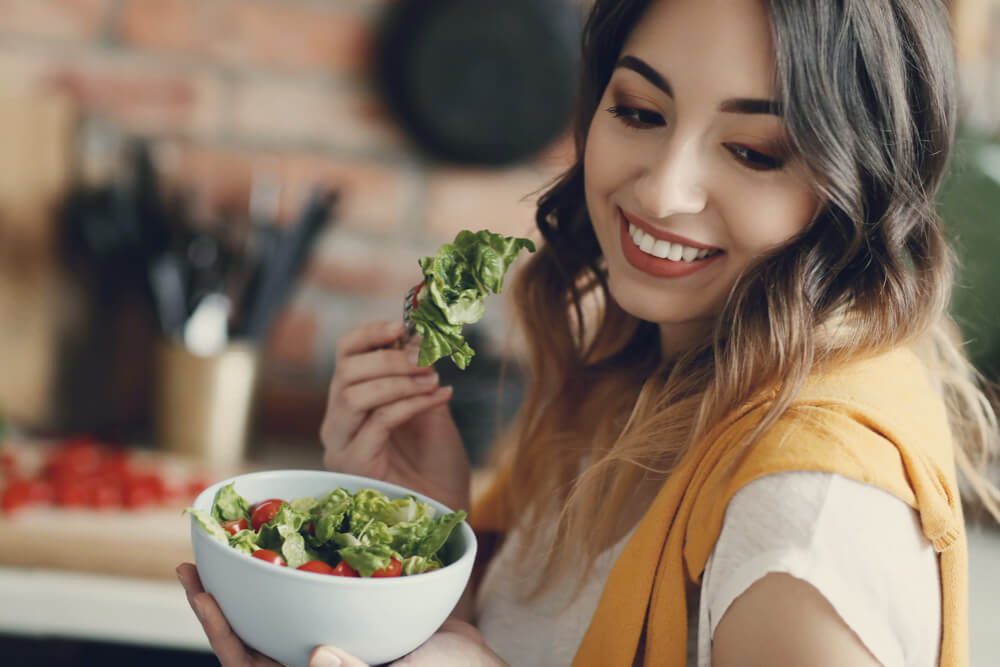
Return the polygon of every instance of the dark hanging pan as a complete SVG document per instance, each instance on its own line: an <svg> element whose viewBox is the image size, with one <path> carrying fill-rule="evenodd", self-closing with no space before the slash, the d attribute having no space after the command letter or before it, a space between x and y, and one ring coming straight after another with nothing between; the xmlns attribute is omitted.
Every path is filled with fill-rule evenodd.
<svg viewBox="0 0 1000 667"><path fill-rule="evenodd" d="M570 0L401 0L387 7L375 35L375 79L383 98L402 127L422 149L435 159L468 164L499 165L517 162L543 149L567 128L576 92L579 33L583 24L579 4Z"/></svg>

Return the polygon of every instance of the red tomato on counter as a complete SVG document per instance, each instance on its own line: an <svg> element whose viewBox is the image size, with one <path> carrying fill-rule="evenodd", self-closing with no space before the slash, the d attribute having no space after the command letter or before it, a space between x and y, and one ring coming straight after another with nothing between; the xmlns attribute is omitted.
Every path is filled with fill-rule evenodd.
<svg viewBox="0 0 1000 667"><path fill-rule="evenodd" d="M261 526L269 522L278 512L282 504L285 504L283 500L271 498L255 504L251 508L251 526L253 531L258 531Z"/></svg>
<svg viewBox="0 0 1000 667"><path fill-rule="evenodd" d="M282 556L268 549L260 549L253 552L250 556L263 560L263 561L281 566L287 566Z"/></svg>
<svg viewBox="0 0 1000 667"><path fill-rule="evenodd" d="M4 489L0 501L0 507L6 512L11 512L23 507L36 504L44 504L50 502L53 491L51 486L48 482L38 479L19 479L11 482Z"/></svg>

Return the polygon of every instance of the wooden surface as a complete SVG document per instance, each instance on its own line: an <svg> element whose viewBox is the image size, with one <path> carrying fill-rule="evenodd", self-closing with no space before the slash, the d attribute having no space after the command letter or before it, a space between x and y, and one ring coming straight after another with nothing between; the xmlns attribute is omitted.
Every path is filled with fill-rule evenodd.
<svg viewBox="0 0 1000 667"><path fill-rule="evenodd" d="M190 519L181 512L193 499L179 499L167 506L134 510L65 509L56 507L27 508L10 515L0 514L0 566L22 567L156 579L175 579L175 566L184 561L194 561L190 544ZM140 451L134 457L136 465L153 468L161 472L168 481L176 484L199 476L210 484L240 472L276 468L294 468L294 458L279 465L268 465L264 461L248 463L237 470L208 470L188 460ZM472 490L475 497L488 484L490 473L477 469L472 476ZM43 458L45 446L21 446L16 448L22 461L27 457Z"/></svg>
<svg viewBox="0 0 1000 667"><path fill-rule="evenodd" d="M50 506L25 508L10 514L0 513L0 566L30 567L158 579L175 579L174 569L181 561L192 561L189 518L181 512L194 500L194 495L182 494L162 506L133 509L105 509L65 508ZM195 478L208 484L258 467L249 465L233 470L211 470L188 460L139 450L131 455L136 468L160 472L169 486L178 487ZM22 466L31 471L44 456L45 445L8 445L1 449L15 451Z"/></svg>

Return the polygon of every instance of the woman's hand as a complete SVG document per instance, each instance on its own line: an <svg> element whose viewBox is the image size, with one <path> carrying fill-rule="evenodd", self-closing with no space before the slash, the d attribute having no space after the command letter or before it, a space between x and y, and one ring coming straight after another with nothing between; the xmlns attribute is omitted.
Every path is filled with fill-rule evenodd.
<svg viewBox="0 0 1000 667"><path fill-rule="evenodd" d="M344 335L338 343L336 367L330 388L327 407L320 433L325 448L324 463L328 469L371 477L410 488L436 499L453 509L469 509L469 463L459 434L447 406L451 393L451 387L440 387L433 368L416 366L417 345L412 343L399 350L390 347L403 333L402 323L379 322L363 326Z"/></svg>
<svg viewBox="0 0 1000 667"><path fill-rule="evenodd" d="M278 663L247 647L232 630L212 596L204 591L195 566L190 563L182 563L177 569L177 575L185 589L188 601L202 625L210 644L222 667L281 667ZM393 663L394 667L499 667L506 664L487 647L477 629L471 625L455 618L449 618L431 638L413 652ZM309 667L366 667L364 662L335 647L321 646L315 648L309 656Z"/></svg>

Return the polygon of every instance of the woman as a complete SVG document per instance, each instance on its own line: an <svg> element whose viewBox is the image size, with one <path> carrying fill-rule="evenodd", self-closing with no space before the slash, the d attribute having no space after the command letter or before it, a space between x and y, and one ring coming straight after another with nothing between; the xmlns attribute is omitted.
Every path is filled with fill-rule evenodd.
<svg viewBox="0 0 1000 667"><path fill-rule="evenodd" d="M498 477L472 514L488 562L443 630L399 664L411 665L966 664L965 549L955 463L997 517L996 494L972 464L995 452L996 422L955 339L946 312L952 262L933 206L955 134L954 73L945 6L937 0L597 0L586 26L575 165L541 198L536 221L545 243L520 272L514 291L529 346L532 375L526 399L497 461ZM343 338L322 434L328 468L396 481L459 508L469 504L469 466L446 406L450 392L402 351L387 347L402 334L399 325L373 324ZM178 571L224 665L260 660L246 652L187 564ZM316 650L311 665L361 664L332 646Z"/></svg>

